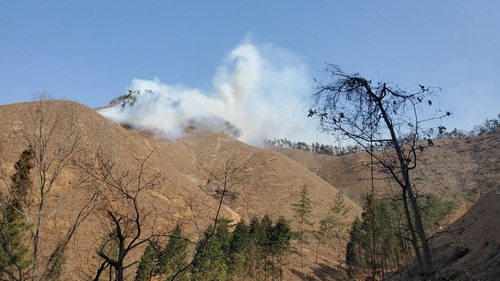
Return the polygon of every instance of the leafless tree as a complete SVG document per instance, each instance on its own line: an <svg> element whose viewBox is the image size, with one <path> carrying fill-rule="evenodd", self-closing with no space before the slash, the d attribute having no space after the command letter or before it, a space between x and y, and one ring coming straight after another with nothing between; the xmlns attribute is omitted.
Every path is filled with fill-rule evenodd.
<svg viewBox="0 0 500 281"><path fill-rule="evenodd" d="M96 194L89 193L81 207L77 212L72 223L66 228L50 251L42 250L45 246L45 238L46 223L54 219L57 214L65 207L67 200L75 189L85 186L86 177L75 168L74 162L78 157L79 153L85 149L86 145L84 140L77 127L74 104L69 103L63 107L56 101L51 100L48 94L42 93L32 102L26 105L27 111L24 116L22 129L19 133L19 142L33 153L33 182L17 211L28 222L34 226L29 228L30 250L32 265L25 270L23 280L50 280L58 278L61 271L64 252L69 242L84 219L88 216L94 205ZM76 176L69 185L60 182L63 172ZM8 193L10 184L5 180L5 174L2 173L2 178ZM54 196L56 192L58 196Z"/></svg>
<svg viewBox="0 0 500 281"><path fill-rule="evenodd" d="M436 88L430 88L420 85L416 91L408 92L391 83L373 82L362 77L358 74L345 74L337 65L327 65L325 72L328 76L329 81L325 83L317 81L317 87L313 94L308 116L316 119L324 132L335 135L339 138L346 138L360 146L375 159L401 188L408 226L412 236L411 240L423 275L435 280L432 256L422 222L414 187L411 182L411 171L417 166L419 153L428 147L433 145L431 137L423 126L431 121L437 121L452 114L438 110L431 110L432 101ZM382 152L373 151L375 145L385 147ZM420 245L423 249L424 261L422 262L420 251ZM443 130L444 126L439 126L439 131Z"/></svg>
<svg viewBox="0 0 500 281"><path fill-rule="evenodd" d="M229 201L234 200L237 194L236 189L244 183L246 173L250 167L248 159L238 160L236 155L225 158L220 162L216 162L214 166L208 167L200 164L202 169L206 175L206 181L199 185L200 189L210 196L217 200L217 204L214 209L213 227L211 227L211 232L205 238L203 244L199 245L198 250L187 265L176 272L170 280L173 281L184 272L188 270L191 267L198 257L197 256L214 235L221 217L221 211L225 201Z"/></svg>
<svg viewBox="0 0 500 281"><path fill-rule="evenodd" d="M148 161L153 152L153 150L143 159L134 156L135 164L131 167L127 167L127 163L120 163L114 160L111 154L99 149L92 160L82 167L93 180L100 198L99 205L96 209L98 216L103 218L105 231L107 236L103 238L104 243L96 252L102 260L95 275L94 280L99 280L105 269L111 267L116 281L123 281L125 277L125 270L135 265L136 261L129 261L125 260L131 252L160 234L155 234L152 230L155 222L145 222L149 219L155 219L155 214L153 208L146 208L140 202L141 196L146 190L160 187L163 183L165 178L160 172L148 167ZM151 231L145 231L150 227Z"/></svg>

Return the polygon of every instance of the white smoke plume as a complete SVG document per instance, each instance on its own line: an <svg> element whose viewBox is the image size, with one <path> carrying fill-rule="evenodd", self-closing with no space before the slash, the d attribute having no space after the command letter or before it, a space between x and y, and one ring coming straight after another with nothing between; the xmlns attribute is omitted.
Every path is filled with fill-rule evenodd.
<svg viewBox="0 0 500 281"><path fill-rule="evenodd" d="M300 101L310 92L310 80L306 66L299 58L287 51L270 45L257 46L250 43L245 43L232 50L223 63L217 70L212 80L213 92L204 92L198 89L181 86L172 86L164 84L157 78L150 80L134 79L128 89L139 92L133 106L117 106L99 111L103 115L116 123L126 123L135 127L157 131L169 137L179 137L191 120L216 116L232 123L241 130L240 140L250 143L257 143L265 139L280 138L286 137L298 141L310 140L307 135L308 123L303 110L304 104Z"/></svg>

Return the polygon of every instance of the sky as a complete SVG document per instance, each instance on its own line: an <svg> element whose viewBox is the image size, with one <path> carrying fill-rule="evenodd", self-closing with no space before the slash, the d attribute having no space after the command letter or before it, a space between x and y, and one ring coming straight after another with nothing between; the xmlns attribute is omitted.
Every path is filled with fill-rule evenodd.
<svg viewBox="0 0 500 281"><path fill-rule="evenodd" d="M500 2L495 0L460 1L300 1L288 0L260 1L58 1L0 1L0 105L32 100L35 94L47 92L55 98L73 100L93 108L107 105L113 98L125 94L130 89L155 91L161 98L144 95L143 108L139 107L131 118L130 112L100 112L116 122L128 118L147 124L165 123L168 118L176 118L188 112L206 112L226 119L244 128L243 140L268 137L274 132L277 137L299 137L310 124L303 120L305 101L312 91L313 78L321 77L326 63L337 64L347 73L356 72L369 79L392 82L407 90L415 90L420 85L443 87L436 102L444 110L453 110L454 117L443 122L446 127L467 130L489 118L496 118L500 111ZM174 107L176 101L182 101L177 110L166 113L165 109ZM168 128L164 132L174 135L177 128ZM157 116L143 116L152 113Z"/></svg>

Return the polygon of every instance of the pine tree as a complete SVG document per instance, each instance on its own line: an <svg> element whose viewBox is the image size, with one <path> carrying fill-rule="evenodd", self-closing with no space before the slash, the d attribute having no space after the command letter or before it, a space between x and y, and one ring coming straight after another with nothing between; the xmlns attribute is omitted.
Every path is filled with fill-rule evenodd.
<svg viewBox="0 0 500 281"><path fill-rule="evenodd" d="M270 217L266 214L262 219L260 223L262 234L260 234L258 243L259 243L260 254L261 258L261 263L263 266L264 280L267 280L268 276L273 273L273 266L271 258L272 255L271 250L271 239L270 241L273 226Z"/></svg>
<svg viewBox="0 0 500 281"><path fill-rule="evenodd" d="M116 228L114 230L110 232L107 236L103 237L99 246L96 250L96 253L100 256L104 254L114 260L118 259L119 249L119 240ZM102 271L109 266L109 272L108 274L109 280L113 280L113 276L116 276L116 271L105 259L103 262L101 257L99 262L101 265L98 270L97 276L96 276L95 280L99 280L98 276L107 272Z"/></svg>
<svg viewBox="0 0 500 281"><path fill-rule="evenodd" d="M299 227L298 236L300 246L301 266L304 267L303 256L303 245L305 237L305 233L308 232L307 227L313 225L314 223L310 221L309 217L312 212L312 208L309 197L309 189L307 185L303 185L300 195L300 200L298 203L292 204L292 210L296 213L295 217L298 218Z"/></svg>
<svg viewBox="0 0 500 281"><path fill-rule="evenodd" d="M330 207L328 216L323 219L319 222L320 226L318 232L317 230L318 242L316 252L316 263L318 262L319 248L322 242L329 242L334 239L334 247L337 251L337 258L339 262L339 269L341 269L341 257L344 252L343 248L348 238L346 235L346 228L349 224L345 221L347 218L347 216L352 207L346 205L345 203L344 196L342 192L337 192L333 203Z"/></svg>
<svg viewBox="0 0 500 281"><path fill-rule="evenodd" d="M159 254L159 243L155 240L151 240L145 249L140 261L136 272L135 281L151 281L154 275L157 265L157 261Z"/></svg>
<svg viewBox="0 0 500 281"><path fill-rule="evenodd" d="M33 225L26 221L24 215L24 209L27 198L27 194L32 187L32 181L30 172L33 167L33 150L27 149L22 152L19 160L15 163L14 167L16 171L11 177L11 181L10 192L4 200L6 203L2 209L3 213L0 219L0 276L4 277L10 280L24 280L24 270L34 262L25 256L29 253L29 249L23 242L23 237L26 230Z"/></svg>
<svg viewBox="0 0 500 281"><path fill-rule="evenodd" d="M187 243L186 239L182 237L181 229L178 224L172 233L166 246L163 249L157 240L152 240L145 249L137 270L135 280L138 281L145 281L154 279L171 280L174 274L187 265ZM176 276L176 280L188 280L187 274L183 272Z"/></svg>
<svg viewBox="0 0 500 281"><path fill-rule="evenodd" d="M250 246L250 267L249 265L250 276L255 279L259 279L262 275L263 267L263 262L265 255L264 248L267 243L267 236L265 227L262 226L258 218L254 217L250 222L249 229L249 233L251 241Z"/></svg>
<svg viewBox="0 0 500 281"><path fill-rule="evenodd" d="M192 264L192 275L195 280L209 280L213 281L220 280L226 280L228 268L227 267L225 254L223 249L225 242L220 240L221 236L216 234L220 230L219 226L214 233L213 226L209 226L204 233L205 237L200 241L197 248L196 257Z"/></svg>
<svg viewBox="0 0 500 281"><path fill-rule="evenodd" d="M334 199L333 205L329 208L332 214L333 220L333 225L335 244L335 248L337 248L337 256L339 263L339 268L342 269L341 259L341 255L343 251L341 250L345 244L347 238L345 234L346 230L345 229L348 225L345 221L349 212L351 211L352 207L346 205L345 203L344 196L342 192L337 192L336 196Z"/></svg>
<svg viewBox="0 0 500 281"><path fill-rule="evenodd" d="M182 237L182 233L181 229L179 225L177 225L172 234L163 252L159 256L159 260L155 275L164 276L166 275L166 280L171 280L174 274L187 265L187 256L188 244L186 239ZM181 272L176 278L176 280L187 280L188 278L186 272Z"/></svg>
<svg viewBox="0 0 500 281"><path fill-rule="evenodd" d="M380 252L378 251L380 231L378 208L376 206L376 201L375 197L371 194L367 194L365 198L365 202L363 206L362 220L362 228L364 232L368 235L369 243L367 248L365 248L366 254L365 258L368 265L369 264L373 276L379 265Z"/></svg>
<svg viewBox="0 0 500 281"><path fill-rule="evenodd" d="M235 226L230 243L229 250L230 255L229 268L229 272L233 275L240 279L245 279L250 266L251 260L250 261L251 244L250 227L246 224L244 220L240 220Z"/></svg>
<svg viewBox="0 0 500 281"><path fill-rule="evenodd" d="M14 221L8 222L2 219L0 222L0 275L2 279L7 278L7 280L24 280L24 271L28 266L32 264L32 260L25 256L29 252L29 248L23 243L23 233L32 225L25 221Z"/></svg>
<svg viewBox="0 0 500 281"><path fill-rule="evenodd" d="M283 276L283 267L285 263L286 254L288 253L291 247L290 241L292 237L292 233L290 225L288 221L281 215L278 220L274 226L270 229L269 238L269 246L272 257L274 272L279 278L281 281Z"/></svg>
<svg viewBox="0 0 500 281"><path fill-rule="evenodd" d="M349 235L350 239L347 245L346 252L346 263L348 268L347 271L349 277L353 278L357 276L364 268L364 254L367 240L366 236L363 232L362 227L362 222L357 215L350 228Z"/></svg>
<svg viewBox="0 0 500 281"><path fill-rule="evenodd" d="M24 220L24 208L26 204L27 196L28 192L32 189L32 185L33 183L30 172L33 167L33 161L34 155L32 149L25 149L21 154L20 159L16 162L14 166L16 173L11 176L12 185L9 196L9 203L7 206L5 217L9 222L16 220Z"/></svg>

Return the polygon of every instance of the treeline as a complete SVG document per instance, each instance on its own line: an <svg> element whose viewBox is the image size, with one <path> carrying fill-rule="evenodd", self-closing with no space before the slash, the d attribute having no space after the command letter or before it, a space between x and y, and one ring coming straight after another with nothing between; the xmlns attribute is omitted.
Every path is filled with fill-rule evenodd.
<svg viewBox="0 0 500 281"><path fill-rule="evenodd" d="M500 114L498 114L497 118L486 119L482 124L475 125L473 129L468 132L454 128L452 131L447 132L445 127L441 127L445 129L438 132L436 138L446 139L447 138L465 138L472 137L484 134L489 132L500 126Z"/></svg>
<svg viewBox="0 0 500 281"><path fill-rule="evenodd" d="M264 146L275 146L292 148L307 151L312 153L336 156L340 156L365 151L364 148L357 144L342 146L335 146L314 142L310 144L302 141L295 141L289 140L286 138L277 138L264 140L262 144ZM446 127L440 126L437 130L431 129L426 132L427 136L426 138L442 139L465 138L472 137L487 133L500 126L500 114L498 114L497 118L487 119L480 125L475 125L473 129L468 132L455 128L448 132ZM380 151L388 148L378 143L373 143L373 151Z"/></svg>
<svg viewBox="0 0 500 281"><path fill-rule="evenodd" d="M224 219L218 220L215 227L211 225L205 230L203 239L198 242L192 257L188 257L188 239L182 236L178 226L167 243L164 247L156 240L151 241L144 251L136 273L135 281L166 280L193 280L269 280L282 279L283 267L286 263L289 252L291 248L290 243L292 232L288 221L281 216L274 224L267 214L260 221L256 218L252 219L249 224L242 220L232 226L230 220ZM188 260L193 260L188 267Z"/></svg>
<svg viewBox="0 0 500 281"><path fill-rule="evenodd" d="M347 274L349 278L355 279L361 276L372 275L372 277L383 276L407 263L415 254L411 244L410 233L404 212L404 207L399 195L392 198L378 198L370 194L364 198L362 218L356 217L349 230L349 240L346 251ZM446 201L433 194L420 197L418 203L423 215L424 226L427 233L432 234L440 231L443 220L456 209L456 204L452 201Z"/></svg>
<svg viewBox="0 0 500 281"><path fill-rule="evenodd" d="M306 151L311 152L317 154L322 154L336 156L345 155L360 152L365 150L361 146L357 145L338 146L334 146L326 144L322 144L315 142L310 145L304 142L298 141L300 142L291 141L286 138L281 138L277 139L275 138L272 140L266 140L263 142L263 146L276 146L292 148Z"/></svg>

